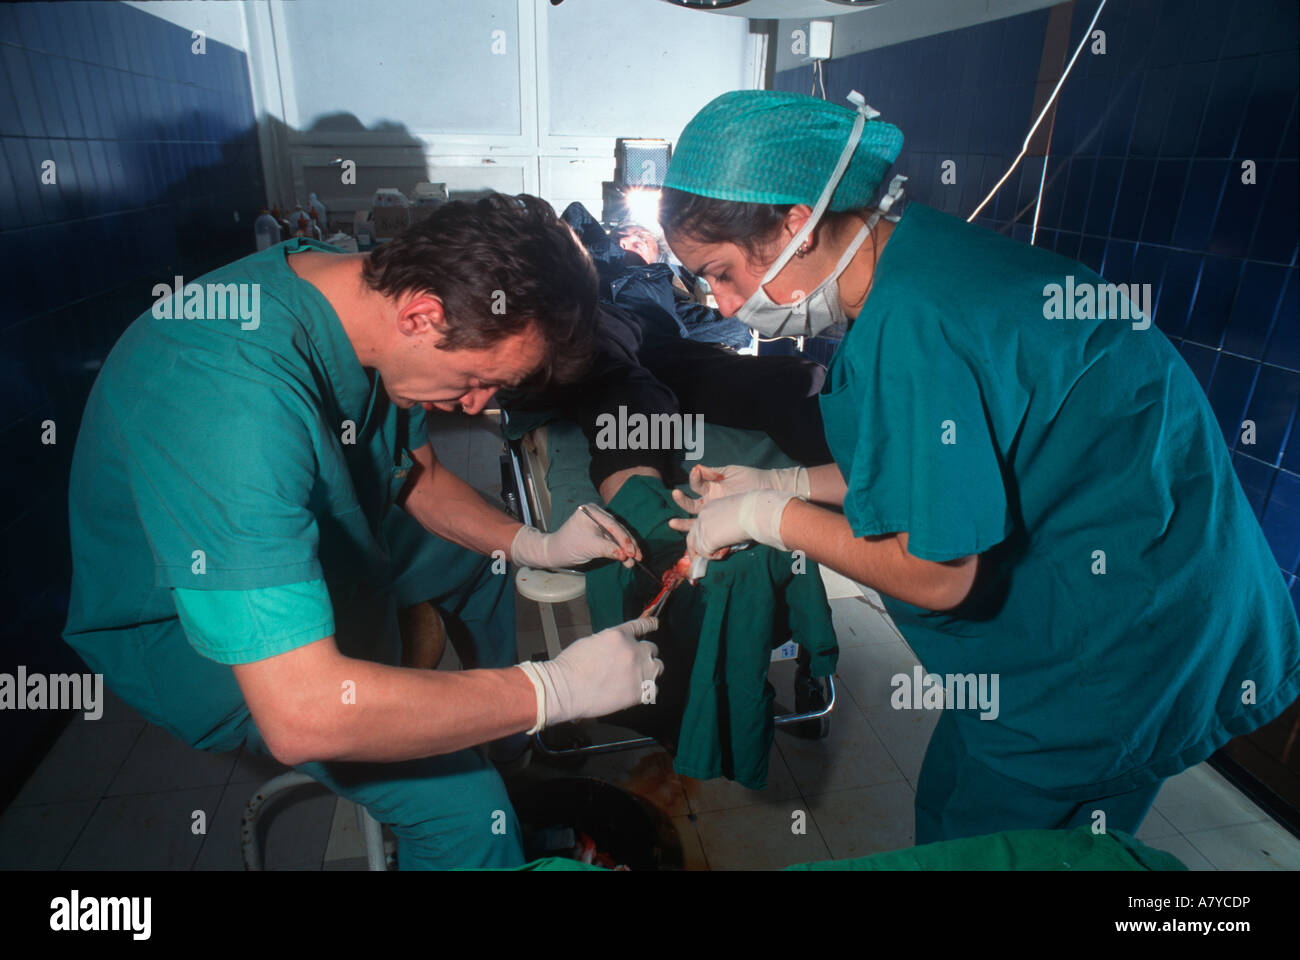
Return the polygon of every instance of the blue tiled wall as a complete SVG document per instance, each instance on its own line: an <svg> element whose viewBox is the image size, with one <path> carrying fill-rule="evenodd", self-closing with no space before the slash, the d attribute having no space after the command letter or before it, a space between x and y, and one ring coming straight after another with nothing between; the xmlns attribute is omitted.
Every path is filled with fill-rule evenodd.
<svg viewBox="0 0 1300 960"><path fill-rule="evenodd" d="M1017 155L1033 118L1031 113L1049 12L1044 10L889 46L823 64L827 98L843 104L848 91L857 89L885 120L897 124L904 133L904 146L892 172L907 175L906 197L955 215L968 216L990 191ZM1032 207L1041 174L1041 162L1027 157L977 219L977 223L1011 233L1016 212ZM804 67L776 74L774 89L806 93L811 89L812 69ZM826 363L835 343L818 339L805 345L805 353ZM941 164L949 159L956 163L956 183L944 185L940 178ZM1014 226L1016 237L1029 240L1028 225ZM775 344L763 351L780 352Z"/></svg>
<svg viewBox="0 0 1300 960"><path fill-rule="evenodd" d="M1110 0L1097 23L1108 39L1104 57L1085 50L1062 89L1053 131L1036 242L1083 262L1116 283L1152 283L1156 324L1174 341L1206 389L1241 479L1296 600L1300 606L1300 308L1297 295L1297 5L1291 0L1226 4L1205 0ZM854 87L904 131L906 143L896 169L911 176L909 197L965 217L1018 152L1032 118L1033 91L1050 11L1044 10L831 61L825 69L827 95L837 101ZM1028 157L976 222L1028 241L1042 164ZM1080 39L1098 5L1081 1L1074 8L1069 53ZM776 88L807 92L812 71L803 67L778 74ZM938 161L951 158L968 173L961 188L939 183ZM1257 425L1254 445L1242 443L1241 423L1248 418ZM1242 160L1255 161L1257 183L1242 184Z"/></svg>
<svg viewBox="0 0 1300 960"><path fill-rule="evenodd" d="M190 32L121 3L0 4L0 284L5 294L0 316L3 405L0 409L0 457L4 462L0 524L5 542L4 617L0 619L0 671L11 672L19 662L35 672L82 668L59 638L66 614L70 567L66 502L70 461L84 402L98 366L127 324L152 303L151 288L178 273L189 278L253 250L252 225L264 193L245 55L208 39L204 56L192 54ZM7 717L0 767L6 769L47 716L18 712ZM41 164L53 159L58 183L41 184ZM57 443L42 445L40 424L53 419Z"/></svg>

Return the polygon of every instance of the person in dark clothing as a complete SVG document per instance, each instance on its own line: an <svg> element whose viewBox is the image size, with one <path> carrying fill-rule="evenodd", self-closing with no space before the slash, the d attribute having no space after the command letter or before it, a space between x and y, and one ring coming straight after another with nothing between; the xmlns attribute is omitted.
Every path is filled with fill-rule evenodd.
<svg viewBox="0 0 1300 960"><path fill-rule="evenodd" d="M628 414L699 414L711 424L766 432L786 456L807 467L833 461L824 439L818 398L826 368L807 358L791 356L741 356L724 344L749 343L746 327L691 299L682 280L666 262L647 263L645 255L659 253L640 236L620 247L582 205L573 203L562 214L594 259L600 283L595 353L586 374L573 384L551 386L540 392L499 394L498 399L508 412L551 409L579 425L587 436L591 457L590 478L604 501L609 502L629 476L646 475L672 485L682 480L674 451L647 449L602 449L597 443L597 417L626 408Z"/></svg>

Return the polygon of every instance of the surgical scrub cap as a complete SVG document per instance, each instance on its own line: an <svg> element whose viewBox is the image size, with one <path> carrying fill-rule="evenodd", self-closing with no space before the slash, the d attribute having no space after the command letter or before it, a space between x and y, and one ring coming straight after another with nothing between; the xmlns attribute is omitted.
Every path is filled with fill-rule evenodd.
<svg viewBox="0 0 1300 960"><path fill-rule="evenodd" d="M724 93L699 110L683 130L667 170L664 186L707 197L742 202L815 205L848 142L858 111L807 95L777 91L744 90ZM868 205L885 174L902 149L903 135L897 127L879 120L867 120L853 156L832 197L829 209L836 212Z"/></svg>

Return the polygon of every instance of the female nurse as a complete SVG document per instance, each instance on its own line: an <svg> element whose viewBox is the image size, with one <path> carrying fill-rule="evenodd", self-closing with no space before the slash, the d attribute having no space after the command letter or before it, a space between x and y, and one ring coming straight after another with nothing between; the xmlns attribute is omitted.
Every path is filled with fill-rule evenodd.
<svg viewBox="0 0 1300 960"><path fill-rule="evenodd" d="M1300 694L1300 629L1278 567L1235 476L1217 422L1196 379L1162 333L1086 266L914 203L887 217L904 179L896 176L878 206L869 205L902 146L902 135L853 94L854 109L791 93L740 90L716 98L689 122L669 166L660 217L672 249L685 266L708 281L724 314L737 316L764 337L843 333L820 398L833 465L770 471L734 466L696 467L691 482L700 499L677 496L694 518L674 521L699 557L748 540L803 554L877 591L934 682L986 697L946 703L926 754L916 790L917 843L1017 829L1076 826L1136 832L1164 779L1202 761L1221 745L1274 719Z"/></svg>

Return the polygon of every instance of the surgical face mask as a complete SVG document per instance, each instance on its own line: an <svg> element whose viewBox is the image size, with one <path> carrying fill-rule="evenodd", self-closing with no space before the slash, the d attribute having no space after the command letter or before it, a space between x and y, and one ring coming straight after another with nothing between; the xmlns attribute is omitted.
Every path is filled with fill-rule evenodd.
<svg viewBox="0 0 1300 960"><path fill-rule="evenodd" d="M765 273L758 287L737 312L737 319L766 337L812 337L829 327L843 323L846 319L838 287L838 278L846 269L884 212L888 210L902 192L902 184L907 178L901 175L894 177L880 205L854 237L830 274L811 291L790 304L778 304L771 299L764 289L782 270L819 223L859 142L866 120L880 114L866 104L860 94L855 91L849 95L859 110L850 137L808 220Z"/></svg>

